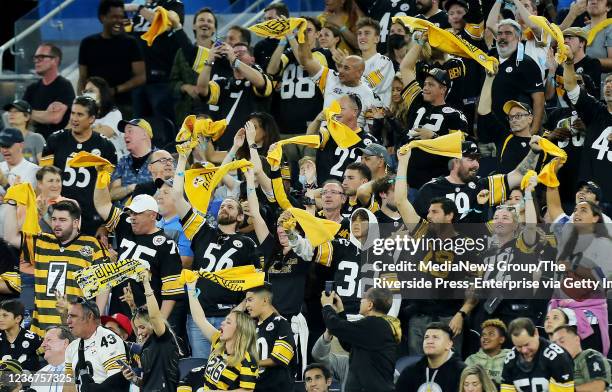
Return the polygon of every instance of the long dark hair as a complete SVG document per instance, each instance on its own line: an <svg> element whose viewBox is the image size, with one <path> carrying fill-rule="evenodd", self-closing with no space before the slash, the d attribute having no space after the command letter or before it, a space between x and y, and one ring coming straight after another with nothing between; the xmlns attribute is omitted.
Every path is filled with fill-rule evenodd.
<svg viewBox="0 0 612 392"><path fill-rule="evenodd" d="M270 114L263 112L254 112L249 115L248 120L256 119L265 133L261 149L262 154L267 154L270 145L280 140L280 133L279 128L274 118ZM239 150L237 154L238 158L244 158L249 157L249 146L247 146L245 140L245 143Z"/></svg>
<svg viewBox="0 0 612 392"><path fill-rule="evenodd" d="M88 78L86 82L90 82L98 88L100 92L100 100L98 118L102 118L115 108L114 101L112 96L110 87L108 83L104 78L93 76Z"/></svg>
<svg viewBox="0 0 612 392"><path fill-rule="evenodd" d="M603 223L603 211L599 205L591 201L585 201L582 203L586 203L590 206L593 216L598 216L599 218L598 222L594 224L594 228L593 233L596 238L605 238L612 239L607 229L606 224ZM579 234L576 226L572 223L572 227L570 236L563 249L558 259L559 260L571 260L572 256L574 256L574 250L579 238Z"/></svg>

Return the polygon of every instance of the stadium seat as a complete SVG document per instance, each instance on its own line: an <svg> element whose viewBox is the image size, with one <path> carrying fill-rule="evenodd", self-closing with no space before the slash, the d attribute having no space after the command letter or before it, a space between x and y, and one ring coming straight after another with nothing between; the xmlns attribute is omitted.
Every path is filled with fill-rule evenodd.
<svg viewBox="0 0 612 392"><path fill-rule="evenodd" d="M401 373L405 368L414 364L419 360L423 357L422 356L414 355L412 356L406 356L399 358L396 362L395 368L398 373Z"/></svg>
<svg viewBox="0 0 612 392"><path fill-rule="evenodd" d="M180 359L178 364L179 366L180 379L182 380L192 369L203 366L207 363L207 359L201 358L190 357L186 358Z"/></svg>
<svg viewBox="0 0 612 392"><path fill-rule="evenodd" d="M144 119L149 122L153 130L153 137L152 142L155 147L162 148L169 142L173 141L176 134L176 130L174 125L171 120L165 117L159 116L154 116L152 117L145 117Z"/></svg>

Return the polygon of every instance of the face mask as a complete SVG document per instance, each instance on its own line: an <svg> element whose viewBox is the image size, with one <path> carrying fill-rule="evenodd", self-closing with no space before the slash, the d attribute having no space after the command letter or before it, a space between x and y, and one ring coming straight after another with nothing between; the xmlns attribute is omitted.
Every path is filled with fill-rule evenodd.
<svg viewBox="0 0 612 392"><path fill-rule="evenodd" d="M299 175L299 178L298 179L300 183L301 183L303 187L304 186L306 185L306 176L304 175Z"/></svg>
<svg viewBox="0 0 612 392"><path fill-rule="evenodd" d="M403 35L397 34L392 34L388 36L388 40L389 46L393 49L398 49L402 48L405 44L405 40Z"/></svg>

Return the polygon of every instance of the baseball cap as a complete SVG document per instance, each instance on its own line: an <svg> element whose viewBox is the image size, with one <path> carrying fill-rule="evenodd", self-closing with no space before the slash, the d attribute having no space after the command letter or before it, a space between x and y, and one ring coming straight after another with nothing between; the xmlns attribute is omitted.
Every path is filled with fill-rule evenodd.
<svg viewBox="0 0 612 392"><path fill-rule="evenodd" d="M135 118L137 119L132 119L128 121L122 120L121 119L118 123L118 130L121 132L125 132L125 128L128 124L132 125L137 126L145 130L145 131L149 137L149 138L153 138L153 131L151 126L149 122L145 120L140 118Z"/></svg>
<svg viewBox="0 0 612 392"><path fill-rule="evenodd" d="M451 83L450 77L446 71L439 68L432 68L427 74L427 76L430 76L440 83L447 87L450 87Z"/></svg>
<svg viewBox="0 0 612 392"><path fill-rule="evenodd" d="M532 109L530 105L529 104L513 100L510 100L505 103L503 107L503 110L505 114L509 114L510 110L514 107L519 107L524 110L531 114L532 113Z"/></svg>
<svg viewBox="0 0 612 392"><path fill-rule="evenodd" d="M372 143L364 148L358 148L357 150L363 155L371 156L375 156L383 158L387 166L392 166L391 158L386 148L378 143Z"/></svg>
<svg viewBox="0 0 612 392"><path fill-rule="evenodd" d="M18 111L30 114L32 113L32 109L30 104L26 101L22 100L16 100L11 103L7 104L3 107L3 110L7 111L13 108L17 109Z"/></svg>
<svg viewBox="0 0 612 392"><path fill-rule="evenodd" d="M478 146L475 142L470 140L467 140L462 142L462 156L465 157L480 157L480 152Z"/></svg>
<svg viewBox="0 0 612 392"><path fill-rule="evenodd" d="M130 335L132 334L132 326L129 318L121 313L116 313L110 316L101 316L101 322L103 325L110 321L116 322L119 326L123 330Z"/></svg>
<svg viewBox="0 0 612 392"><path fill-rule="evenodd" d="M151 196L146 194L141 194L134 197L129 205L129 206L124 207L124 210L130 210L136 213L141 213L145 211L152 211L158 213L159 209L157 201Z"/></svg>
<svg viewBox="0 0 612 392"><path fill-rule="evenodd" d="M576 37L580 38L586 41L588 37L587 33L581 28L579 27L571 27L564 30L563 31L563 36Z"/></svg>
<svg viewBox="0 0 612 392"><path fill-rule="evenodd" d="M16 143L23 143L24 141L23 135L21 131L15 128L4 128L0 133L0 146L6 147L10 147Z"/></svg>
<svg viewBox="0 0 612 392"><path fill-rule="evenodd" d="M448 12L451 6L456 4L459 5L465 9L467 10L465 11L469 10L469 5L466 1L462 0L447 0L444 6L445 11Z"/></svg>
<svg viewBox="0 0 612 392"><path fill-rule="evenodd" d="M586 186L588 190L594 194L597 201L600 201L602 197L602 191L600 186L593 181L589 180L582 180L578 182L577 186L577 190L581 189L581 188Z"/></svg>

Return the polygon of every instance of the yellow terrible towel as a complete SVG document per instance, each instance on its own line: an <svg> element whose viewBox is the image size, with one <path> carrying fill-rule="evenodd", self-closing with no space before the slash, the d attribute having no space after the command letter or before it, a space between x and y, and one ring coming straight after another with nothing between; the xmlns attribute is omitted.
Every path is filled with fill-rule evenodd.
<svg viewBox="0 0 612 392"><path fill-rule="evenodd" d="M600 31L601 32L603 30L612 23L612 18L607 18L591 28L592 29L588 32L587 43L588 46L592 45L592 44L594 40Z"/></svg>
<svg viewBox="0 0 612 392"><path fill-rule="evenodd" d="M224 269L214 272L210 272L203 269L196 271L187 270L183 269L179 279L179 284L183 285L189 283L196 281L201 277L212 281L232 291L243 291L264 285L265 273L256 269L253 265L242 266Z"/></svg>
<svg viewBox="0 0 612 392"><path fill-rule="evenodd" d="M287 229L294 229L296 221L303 230L307 239L314 248L328 241L331 241L340 228L341 224L326 219L318 218L306 211L302 209L292 207L287 209L292 215L295 220L288 220L284 226Z"/></svg>
<svg viewBox="0 0 612 392"><path fill-rule="evenodd" d="M282 140L276 143L276 147L267 155L267 160L271 166L276 167L280 165L282 158L282 148L284 145L291 144L304 145L308 147L314 148L318 148L320 144L320 137L317 135L307 135L294 137L288 139Z"/></svg>
<svg viewBox="0 0 612 392"><path fill-rule="evenodd" d="M217 186L225 175L230 171L238 169L246 170L246 168L252 168L254 164L244 159L231 162L219 167L212 167L197 169L193 169L185 171L185 191L189 201L196 209L202 213L206 213L212 194Z"/></svg>
<svg viewBox="0 0 612 392"><path fill-rule="evenodd" d="M543 184L549 187L558 187L560 184L555 172L558 162L565 163L567 159L567 153L552 142L542 137L539 141L540 146L544 152L560 159L554 159L545 165L541 170L538 176L538 181Z"/></svg>
<svg viewBox="0 0 612 392"><path fill-rule="evenodd" d="M198 118L194 115L189 115L184 120L180 130L175 139L178 145L189 141L188 149L193 149L199 142L199 136L210 138L214 141L218 140L223 134L227 126L227 121L224 119L216 121L206 118ZM177 152L182 153L183 146L177 145Z"/></svg>
<svg viewBox="0 0 612 392"><path fill-rule="evenodd" d="M432 139L424 140L414 140L405 145L400 148L400 153L405 153L408 148L419 148L426 152L431 154L455 158L462 158L462 142L464 137L462 132L454 132L449 134Z"/></svg>
<svg viewBox="0 0 612 392"><path fill-rule="evenodd" d="M31 184L28 182L17 184L10 187L4 197L4 201L12 200L21 205L26 205L26 214L24 223L22 227L22 232L28 234L37 234L41 232L39 221L36 199L36 196Z"/></svg>
<svg viewBox="0 0 612 392"><path fill-rule="evenodd" d="M298 43L305 43L305 32L307 25L305 18L288 18L286 19L272 19L254 25L248 28L251 31L260 36L279 39L284 37L297 29L297 39Z"/></svg>
<svg viewBox="0 0 612 392"><path fill-rule="evenodd" d="M111 175L114 169L114 165L104 158L85 151L81 151L68 161L68 165L71 167L95 167L98 171L98 175L96 185L97 190L107 187L110 183Z"/></svg>
<svg viewBox="0 0 612 392"><path fill-rule="evenodd" d="M149 30L142 35L141 38L146 41L148 46L152 46L155 39L162 34L167 31L172 27L172 23L169 18L168 12L165 8L158 6L155 10L155 14Z"/></svg>
<svg viewBox="0 0 612 392"><path fill-rule="evenodd" d="M564 44L564 39L563 34L559 27L554 24L549 22L545 17L533 15L530 15L529 18L533 23L540 27L543 31L551 36L557 43L557 51L555 55L555 60L560 64L564 63L567 59L567 55L569 50L568 46Z"/></svg>
<svg viewBox="0 0 612 392"><path fill-rule="evenodd" d="M429 36L428 40L430 45L446 53L466 58L470 58L476 61L488 71L492 73L494 69L494 64L498 63L497 59L488 55L476 46L446 30L440 28L428 21L421 19L406 16L392 17L393 23L399 21L412 30L427 30Z"/></svg>
<svg viewBox="0 0 612 392"><path fill-rule="evenodd" d="M346 125L334 119L334 116L341 112L341 107L339 102L335 99L328 107L323 110L326 118L328 131L335 142L340 148L345 149L350 147L358 143L363 139L354 131Z"/></svg>

